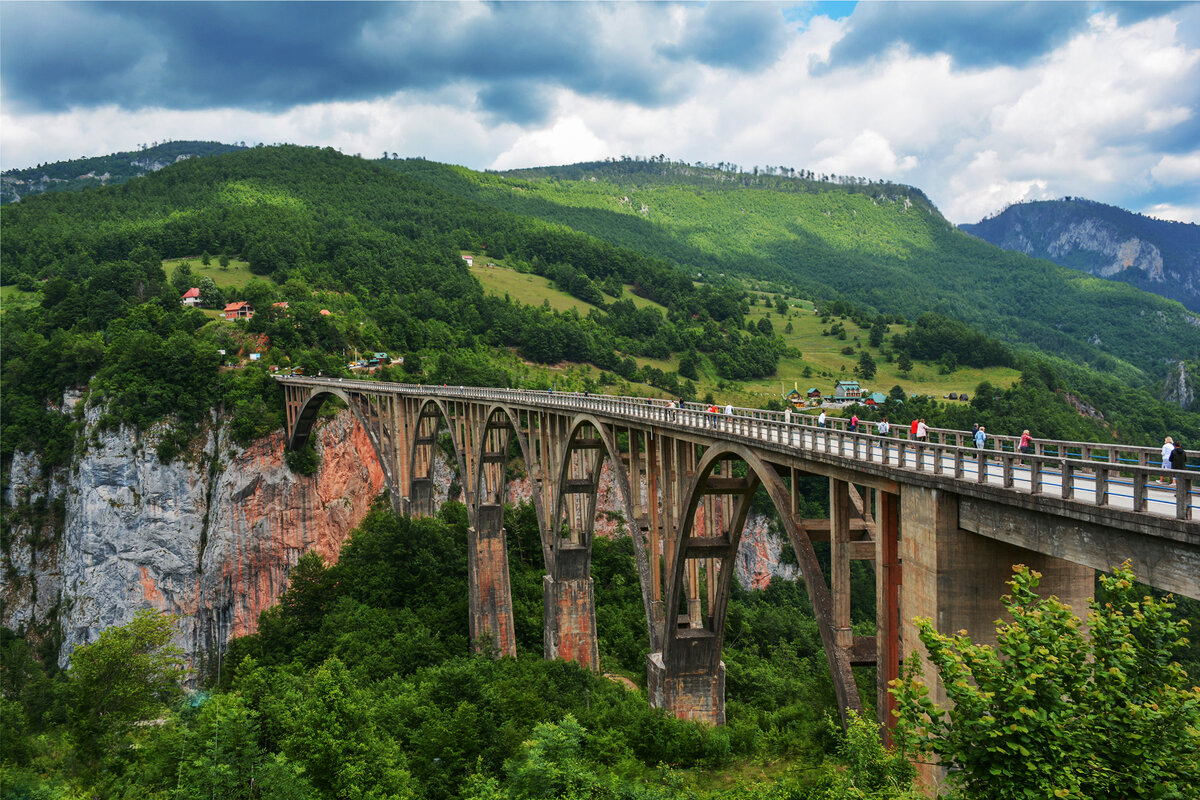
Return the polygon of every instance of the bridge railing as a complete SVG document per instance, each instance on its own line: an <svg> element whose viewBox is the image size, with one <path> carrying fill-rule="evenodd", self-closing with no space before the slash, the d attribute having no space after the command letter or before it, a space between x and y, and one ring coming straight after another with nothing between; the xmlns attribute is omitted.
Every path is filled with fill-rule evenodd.
<svg viewBox="0 0 1200 800"><path fill-rule="evenodd" d="M848 419L828 416L822 428L812 415L735 407L730 414L720 407L714 414L705 403L677 403L663 399L531 390L397 384L374 381L296 377L287 377L280 382L376 392L467 399L587 411L615 418L691 428L754 442L772 442L861 461L978 482L1033 494L1049 494L1102 507L1126 508L1132 511L1189 520L1199 518L1200 494L1193 487L1199 482L1192 471L1163 470L1158 464L1162 454L1157 448L1035 439L1031 453L1017 453L1018 436L989 436L991 447L975 448L970 432L930 428L927 440L912 439L909 426L897 426L883 436L866 431L877 423L860 421L860 430L850 431ZM1175 478L1173 489L1155 484L1163 475Z"/></svg>

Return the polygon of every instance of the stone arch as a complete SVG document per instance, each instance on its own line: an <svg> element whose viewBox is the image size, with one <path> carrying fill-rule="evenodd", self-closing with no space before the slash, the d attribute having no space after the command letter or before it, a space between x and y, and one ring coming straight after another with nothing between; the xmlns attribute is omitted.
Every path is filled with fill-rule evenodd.
<svg viewBox="0 0 1200 800"><path fill-rule="evenodd" d="M394 506L398 508L401 501L398 486L393 473L392 460L387 457L388 448L392 447L393 439L382 422L383 442L374 426L370 424L363 412L362 403L353 398L351 394L343 390L330 388L322 391L313 392L306 398L297 415L296 420L287 442L285 449L289 451L297 450L305 445L313 430L319 410L329 398L336 397L345 402L368 437L380 466Z"/></svg>
<svg viewBox="0 0 1200 800"><path fill-rule="evenodd" d="M700 458L687 493L667 585L665 617L667 621L661 653L652 653L647 666L651 704L671 709L678 716L721 724L724 720L724 666L720 658L737 549L752 499L760 486L765 489L779 513L791 541L797 545L797 553L831 669L840 712L844 718L847 709L863 711L847 653L835 643L830 596L809 539L791 513L791 493L776 469L745 445L722 442L709 447ZM694 537L697 510L708 495L734 497L732 512L720 518L718 536L708 535L709 520L705 519L705 537ZM745 478L713 474L723 464L730 464L744 462L748 470ZM694 597L700 560L709 562L703 565L708 607ZM688 613L679 613L685 599ZM715 571L713 561L721 562Z"/></svg>
<svg viewBox="0 0 1200 800"><path fill-rule="evenodd" d="M429 397L419 404L412 423L412 432L408 453L402 455L408 461L411 487L411 495L409 499L409 513L415 516L432 516L436 510L434 501L432 472L442 421L446 426L450 435L459 473L465 481L470 477L465 465L463 445L445 400L439 397ZM475 505L468 496L467 504L469 519L474 522ZM464 496L468 487L464 486Z"/></svg>
<svg viewBox="0 0 1200 800"><path fill-rule="evenodd" d="M531 491L540 531L545 531L548 525L543 500L543 482L535 474L537 463L528 438L521 426L519 413L508 405L496 404L489 407L483 416L475 436L479 452L475 465L472 485L475 489L476 507L488 504L489 500L502 507L509 491L506 458L510 443L507 437L515 437L531 477ZM501 437L501 441L491 437Z"/></svg>

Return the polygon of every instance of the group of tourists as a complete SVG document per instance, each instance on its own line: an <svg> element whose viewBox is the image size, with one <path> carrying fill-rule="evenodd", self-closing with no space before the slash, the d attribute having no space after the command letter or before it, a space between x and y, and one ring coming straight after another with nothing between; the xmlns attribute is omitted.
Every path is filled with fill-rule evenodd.
<svg viewBox="0 0 1200 800"><path fill-rule="evenodd" d="M1166 436L1161 452L1163 469L1185 470L1187 461L1187 455L1183 447L1170 436ZM1163 476L1160 482L1174 487L1177 483L1171 476Z"/></svg>
<svg viewBox="0 0 1200 800"><path fill-rule="evenodd" d="M1187 455L1183 448L1170 436L1166 436L1161 452L1163 469L1182 470L1186 468ZM928 427L924 418L912 419L909 430L909 439L917 441L926 441L928 437ZM716 428L720 414L732 416L734 410L731 403L727 403L723 410L714 402L710 402L704 410L709 414L710 427ZM985 449L988 436L985 425L974 424L970 436L975 448L981 450ZM1021 434L1016 448L1019 453L1027 455L1035 452L1030 430L1024 429ZM684 407L685 401L681 397L678 402L672 400L667 403L668 415L673 421L676 417L678 408ZM892 427L885 416L876 426L877 436L888 436ZM847 423L848 432L857 432L862 423L855 412ZM816 425L821 428L827 427L826 411L822 409L816 419ZM1175 479L1164 475L1159 482L1175 487ZM791 424L792 419L791 407L785 408L785 423Z"/></svg>

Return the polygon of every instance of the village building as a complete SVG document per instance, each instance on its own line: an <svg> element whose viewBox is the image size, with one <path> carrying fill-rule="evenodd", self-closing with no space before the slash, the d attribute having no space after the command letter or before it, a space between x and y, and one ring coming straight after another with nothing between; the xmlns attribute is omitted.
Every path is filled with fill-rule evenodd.
<svg viewBox="0 0 1200 800"><path fill-rule="evenodd" d="M887 399L887 395L880 392L872 392L864 398L864 405L871 407L876 407L882 405Z"/></svg>
<svg viewBox="0 0 1200 800"><path fill-rule="evenodd" d="M857 381L839 381L835 384L834 393L834 400L856 400L862 397L863 392L862 389Z"/></svg>
<svg viewBox="0 0 1200 800"><path fill-rule="evenodd" d="M466 262L467 266L469 267L473 266L473 256L469 255L462 255L462 259Z"/></svg>
<svg viewBox="0 0 1200 800"><path fill-rule="evenodd" d="M238 301L227 304L223 310L224 319L231 321L239 319L248 319L252 318L255 312L253 307L247 301Z"/></svg>
<svg viewBox="0 0 1200 800"><path fill-rule="evenodd" d="M200 303L200 290L196 287L191 287L182 296L181 301L182 305L190 307L198 307Z"/></svg>

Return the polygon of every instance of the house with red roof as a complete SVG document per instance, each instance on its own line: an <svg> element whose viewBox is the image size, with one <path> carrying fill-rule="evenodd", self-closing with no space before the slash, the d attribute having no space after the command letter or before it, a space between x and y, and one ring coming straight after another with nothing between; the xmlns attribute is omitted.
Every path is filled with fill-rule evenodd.
<svg viewBox="0 0 1200 800"><path fill-rule="evenodd" d="M200 293L198 287L191 287L182 296L181 301L182 305L192 307L200 306Z"/></svg>
<svg viewBox="0 0 1200 800"><path fill-rule="evenodd" d="M239 301L227 304L223 311L224 316L226 320L233 321L239 319L248 319L252 318L255 312L252 306L247 301Z"/></svg>

